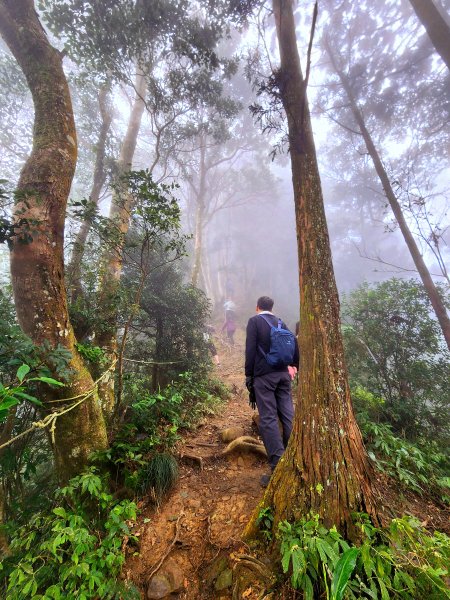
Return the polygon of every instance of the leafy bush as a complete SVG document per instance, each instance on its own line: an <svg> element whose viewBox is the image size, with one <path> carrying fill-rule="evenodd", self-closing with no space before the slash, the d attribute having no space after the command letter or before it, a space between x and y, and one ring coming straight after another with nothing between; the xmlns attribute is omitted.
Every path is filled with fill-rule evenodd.
<svg viewBox="0 0 450 600"><path fill-rule="evenodd" d="M91 363L97 363L101 366L105 365L107 361L106 362L105 352L100 347L88 344L76 343L75 345L78 351L83 358L87 361Z"/></svg>
<svg viewBox="0 0 450 600"><path fill-rule="evenodd" d="M273 536L272 535L274 516L270 506L262 508L259 513L256 522L262 534L267 541L271 541Z"/></svg>
<svg viewBox="0 0 450 600"><path fill-rule="evenodd" d="M33 422L40 420L39 410L43 393L51 389L46 386L60 385L71 375L69 362L71 358L71 353L61 346L53 348L48 344L34 345L30 339L24 335L17 323L14 306L7 287L0 294L0 425L4 442L19 435L23 436L12 445L2 449L0 453L0 483L3 493L3 502L4 518L17 524L25 523L36 508L41 509L45 502L49 501L51 494L56 485L53 475L53 457L48 438L43 430L35 429L26 434Z"/></svg>
<svg viewBox="0 0 450 600"><path fill-rule="evenodd" d="M72 479L67 486L57 491L56 496L57 506L50 511L43 511L34 515L29 523L12 532L11 553L3 562L0 574L0 583L3 587L4 597L8 600L24 600L29 598L46 600L64 598L81 600L91 598L114 599L139 598L137 592L118 580L125 557L122 548L125 539L135 541L128 524L136 518L136 505L128 500L117 503L108 492L104 479L93 468L85 473Z"/></svg>
<svg viewBox="0 0 450 600"><path fill-rule="evenodd" d="M189 371L204 376L210 368L211 356L203 335L210 315L210 304L204 292L190 285L185 285L183 272L173 264L158 265L164 260L164 256L156 254L152 257L155 263L146 281L142 296L140 310L135 320L135 325L140 335L128 341L127 354L129 358L150 363L152 370L152 389L155 390L166 385L181 373ZM134 371L140 373L148 371L148 366L144 364L139 368L139 363L134 363ZM132 273L126 272L126 277L131 277Z"/></svg>
<svg viewBox="0 0 450 600"><path fill-rule="evenodd" d="M448 429L446 425L450 418L450 388L448 384L450 372L450 356L438 323L433 317L430 302L422 285L416 280L400 280L395 278L378 284L363 284L344 299L342 307L343 331L351 387L354 392L360 386L382 401L372 407L370 415L372 419L390 424L395 432L411 441L422 438L440 439L444 445L448 442ZM441 288L443 299L445 294Z"/></svg>
<svg viewBox="0 0 450 600"><path fill-rule="evenodd" d="M394 519L386 529L377 528L370 524L367 515L358 515L362 539L360 546L351 545L341 537L335 527L328 529L321 525L318 516L292 524L285 521L279 524L280 548L283 572L291 572L291 583L294 589L302 590L305 600L312 600L326 594L326 598L333 600L370 598L383 600L399 598L410 600L421 598L440 600L450 597L446 582L450 557L450 538L438 531L431 535L422 528L417 520L409 517Z"/></svg>
<svg viewBox="0 0 450 600"><path fill-rule="evenodd" d="M171 426L175 428L175 432L180 428L192 428L203 415L208 414L213 414L222 400L228 396L228 389L220 381L187 372L179 375L178 379L170 384L158 393L146 393L143 389L143 396L132 403L131 408L132 415L131 420L139 432L153 433L162 426L166 428ZM168 446L172 445L173 440L169 437Z"/></svg>
<svg viewBox="0 0 450 600"><path fill-rule="evenodd" d="M177 380L158 393L149 393L146 389L148 382L143 378L130 379L127 383L127 395L136 394L137 398L131 405L127 413L127 421L118 432L109 449L96 454L96 459L109 464L113 472L113 478L117 481L117 485L123 485L131 491L140 494L152 488L157 496L164 492L163 480L174 481L176 474L174 465L160 455L167 455L180 438L178 430L192 428L204 415L214 413L222 401L228 394L227 388L218 380L201 378L191 373L182 373Z"/></svg>
<svg viewBox="0 0 450 600"><path fill-rule="evenodd" d="M21 403L25 401L38 406L42 406L42 402L37 398L27 393L28 388L30 384L41 383L57 386L63 386L64 384L52 378L44 376L32 377L27 377L30 372L30 367L26 364L22 364L18 369L16 373L16 380L15 385L10 385L4 386L0 381L0 424L6 419L11 408L15 408Z"/></svg>
<svg viewBox="0 0 450 600"><path fill-rule="evenodd" d="M394 435L390 426L386 424L373 423L359 415L358 419L369 455L379 468L398 479L405 486L418 492L422 492L425 485L428 492L434 490L442 495L449 486L444 475L448 472L449 462L448 456L439 451L436 443L428 442L414 444Z"/></svg>

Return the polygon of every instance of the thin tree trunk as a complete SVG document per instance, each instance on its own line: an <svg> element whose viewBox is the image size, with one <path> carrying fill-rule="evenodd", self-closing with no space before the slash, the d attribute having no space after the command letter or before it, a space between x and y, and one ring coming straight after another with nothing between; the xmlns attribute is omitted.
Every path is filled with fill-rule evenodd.
<svg viewBox="0 0 450 600"><path fill-rule="evenodd" d="M393 190L388 176L385 170L378 152L367 128L361 111L353 94L348 79L338 65L332 49L326 41L326 49L335 70L348 97L351 109L374 165L375 169L383 187L384 191L417 270L421 279L442 330L447 345L450 351L450 321L443 301L437 289L404 216L400 205Z"/></svg>
<svg viewBox="0 0 450 600"><path fill-rule="evenodd" d="M33 98L35 110L33 148L30 156L22 170L17 188L16 219L27 219L31 229L24 225L17 230L11 253L11 270L13 289L18 319L23 331L37 344L48 343L52 348L61 345L73 354L69 364L71 372L63 392L64 397L82 396L91 390L90 396L71 410L57 419L54 435L54 450L56 467L61 480L65 481L85 466L92 451L107 447L106 429L100 405L93 381L75 347L75 338L68 314L64 278L63 249L66 206L77 158L77 142L70 95L62 64L61 54L51 46L37 16L32 0L0 0L0 32L24 73ZM49 397L43 397L45 409L49 411L55 406L48 403ZM69 406L63 402L58 404L59 409Z"/></svg>
<svg viewBox="0 0 450 600"><path fill-rule="evenodd" d="M201 269L203 246L203 231L205 223L205 205L206 183L206 166L205 162L206 152L206 143L203 137L201 137L199 176L199 189L194 191L195 195L196 211L194 241L194 260L191 277L191 282L193 286L198 286L199 278L201 274Z"/></svg>
<svg viewBox="0 0 450 600"><path fill-rule="evenodd" d="M364 512L370 515L375 523L379 523L377 502L372 487L373 474L352 409L340 326L339 303L332 262L319 173L304 82L301 71L296 39L292 0L273 0L281 62L281 69L277 73L280 93L288 122L298 244L300 296L300 323L299 342L301 358L298 399L293 430L288 446L274 473L263 500L263 505L272 507L275 515L274 526L284 519L292 521L309 514L317 514L327 526L336 525L342 534L354 539L359 535L352 521L352 512ZM247 535L255 534L257 510L246 530Z"/></svg>
<svg viewBox="0 0 450 600"><path fill-rule="evenodd" d="M106 83L100 89L98 96L99 109L101 118L101 124L96 147L96 158L93 177L93 183L89 199L92 204L97 207L99 203L101 190L105 182L106 176L104 161L105 161L106 145L107 138L112 122L112 109L108 100L108 96L110 92L110 84ZM81 267L84 254L86 241L92 226L92 221L89 219L84 219L77 234L73 248L70 262L67 270L68 290L70 302L73 304L83 297L83 293L81 283Z"/></svg>
<svg viewBox="0 0 450 600"><path fill-rule="evenodd" d="M202 256L202 252L203 240L202 242L203 232L204 206L197 201L195 222L194 243L194 259L191 277L191 282L193 286L198 286L201 273Z"/></svg>
<svg viewBox="0 0 450 600"><path fill-rule="evenodd" d="M156 392L159 388L161 383L160 378L160 368L159 361L161 361L161 342L164 331L163 330L164 325L163 320L159 317L156 318L155 343L154 363L152 371L152 390Z"/></svg>
<svg viewBox="0 0 450 600"><path fill-rule="evenodd" d="M102 260L102 269L99 294L103 317L102 330L97 333L97 344L103 348L111 365L117 356L117 321L118 311L117 298L122 270L124 242L129 228L132 205L131 197L121 188L120 177L130 171L137 143L137 139L145 107L145 96L147 88L146 80L142 71L138 68L135 85L136 95L132 108L128 125L117 166L118 175L117 180L117 189L113 195L110 209L109 218L120 235L121 241L117 246L107 249ZM99 392L105 412L108 416L112 415L115 403L114 392L114 377L112 376L99 384Z"/></svg>
<svg viewBox="0 0 450 600"><path fill-rule="evenodd" d="M206 247L205 251L202 256L201 271L205 287L205 292L207 296L211 301L214 306L215 303L215 297L214 290L211 279L211 274L210 259L209 254L207 250L207 242L203 242Z"/></svg>
<svg viewBox="0 0 450 600"><path fill-rule="evenodd" d="M425 29L435 49L441 57L450 71L450 25L449 20L442 7L437 6L433 0L409 0L415 12Z"/></svg>

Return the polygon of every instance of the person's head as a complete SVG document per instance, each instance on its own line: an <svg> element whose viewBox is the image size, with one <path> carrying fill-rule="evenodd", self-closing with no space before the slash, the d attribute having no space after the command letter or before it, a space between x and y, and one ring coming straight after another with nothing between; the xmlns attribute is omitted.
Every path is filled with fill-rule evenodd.
<svg viewBox="0 0 450 600"><path fill-rule="evenodd" d="M273 306L274 302L270 297L266 296L263 296L257 299L257 310L264 311L272 311Z"/></svg>

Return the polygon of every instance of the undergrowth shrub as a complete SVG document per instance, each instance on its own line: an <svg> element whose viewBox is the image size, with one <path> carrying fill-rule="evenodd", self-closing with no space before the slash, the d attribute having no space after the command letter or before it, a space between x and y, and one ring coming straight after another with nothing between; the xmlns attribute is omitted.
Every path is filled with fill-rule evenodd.
<svg viewBox="0 0 450 600"><path fill-rule="evenodd" d="M356 411L356 417L363 436L366 448L371 458L379 469L398 480L405 487L421 493L425 490L446 503L450 503L450 479L447 475L450 471L450 458L440 448L437 442L429 439L418 439L414 443L394 434L391 425L375 421L371 410L382 401L366 390L359 387L353 392L352 396Z"/></svg>
<svg viewBox="0 0 450 600"><path fill-rule="evenodd" d="M104 478L100 477L94 467L81 475L72 479L66 487L58 489L55 496L56 507L36 513L27 524L11 532L10 555L1 563L0 578L0 589L7 600L45 600L65 598L72 600L84 600L95 598L125 600L139 598L137 591L118 579L125 559L122 548L125 541L136 542L128 523L136 519L136 504L127 500L118 502L110 495Z"/></svg>
<svg viewBox="0 0 450 600"><path fill-rule="evenodd" d="M386 424L378 424L365 419L360 416L358 420L360 425L369 455L379 469L396 478L406 487L420 493L426 488L427 493L433 492L443 500L448 499L450 481L446 474L448 472L449 458L439 450L436 443L431 442L414 444L394 435L390 426Z"/></svg>
<svg viewBox="0 0 450 600"><path fill-rule="evenodd" d="M150 492L158 499L167 492L177 479L177 470L174 464L174 459L168 456L180 437L180 430L193 428L204 416L214 414L229 391L219 380L200 378L191 373L182 373L178 379L156 394L145 390L145 380L136 380L132 383L135 399L130 404L127 414L127 421L117 433L115 439L107 450L96 454L96 460L108 464L117 487L124 486L131 492L138 495Z"/></svg>
<svg viewBox="0 0 450 600"><path fill-rule="evenodd" d="M150 490L154 495L155 500L161 499L174 485L178 478L178 465L176 460L171 454L164 453L154 455L148 463L141 468L138 473L137 484L136 489L138 494L142 496Z"/></svg>
<svg viewBox="0 0 450 600"><path fill-rule="evenodd" d="M425 438L438 441L443 447L449 445L450 393L449 379L450 371L450 354L438 322L434 317L430 300L422 284L416 279L408 280L393 278L386 281L371 284L365 283L342 298L342 330L351 389L361 386L383 401L369 412L371 419L391 425L395 434L412 442ZM444 286L437 285L438 290L448 309L449 295Z"/></svg>
<svg viewBox="0 0 450 600"><path fill-rule="evenodd" d="M388 528L376 528L371 524L367 515L358 515L358 524L361 530L362 541L359 546L351 545L341 537L335 527L328 529L321 524L318 516L291 524L286 521L279 524L279 535L282 568L284 573L289 573L293 588L302 591L305 600L322 597L333 600L370 598L376 600L400 599L411 600L425 599L430 600L442 600L450 597L450 591L447 586L448 568L450 561L450 537L438 532L431 534L424 530L416 519L409 517L393 519Z"/></svg>

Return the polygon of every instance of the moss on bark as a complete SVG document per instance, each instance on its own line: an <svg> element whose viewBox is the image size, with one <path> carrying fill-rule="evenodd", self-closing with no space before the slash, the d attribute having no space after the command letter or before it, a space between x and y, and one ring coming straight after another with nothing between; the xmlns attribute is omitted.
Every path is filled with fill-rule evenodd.
<svg viewBox="0 0 450 600"><path fill-rule="evenodd" d="M41 25L31 0L0 0L0 31L26 77L33 99L35 109L33 149L21 172L17 189L17 202L15 208L15 218L26 221L14 239L11 254L11 272L17 315L23 331L37 344L48 343L51 347L62 346L72 352L71 375L62 393L66 397L79 396L94 388L94 383L76 350L74 334L69 320L64 280L63 244L66 207L77 158L76 134L70 95L63 69L61 55L50 43ZM83 402L56 421L54 453L60 480L65 480L82 469L91 451L105 448L107 444L105 424L97 396L94 392ZM53 402L59 398L56 392L49 391L43 399L46 413L67 404Z"/></svg>

